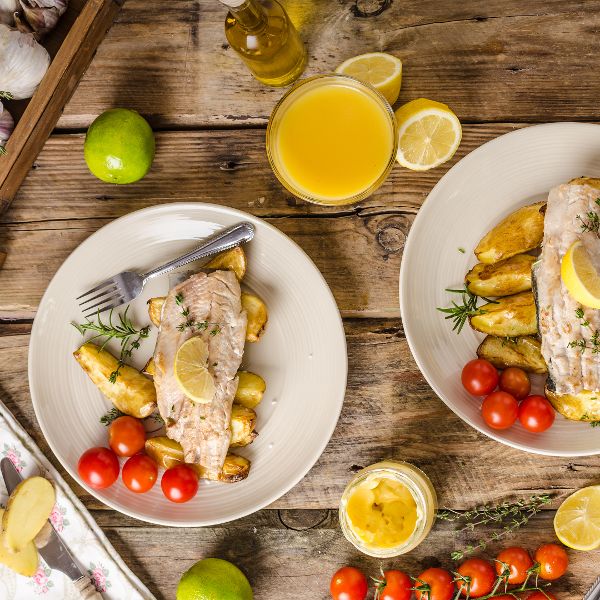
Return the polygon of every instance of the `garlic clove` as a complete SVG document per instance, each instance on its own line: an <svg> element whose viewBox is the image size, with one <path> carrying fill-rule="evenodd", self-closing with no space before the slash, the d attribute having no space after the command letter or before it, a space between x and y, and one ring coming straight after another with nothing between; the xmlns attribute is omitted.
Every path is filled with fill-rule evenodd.
<svg viewBox="0 0 600 600"><path fill-rule="evenodd" d="M0 155L4 154L6 153L5 146L6 142L12 133L14 129L14 121L10 113L3 106L2 102L0 100Z"/></svg>
<svg viewBox="0 0 600 600"><path fill-rule="evenodd" d="M16 26L22 33L34 33L37 39L41 38L55 27L58 21L67 8L68 0L19 0L21 10L15 16Z"/></svg>

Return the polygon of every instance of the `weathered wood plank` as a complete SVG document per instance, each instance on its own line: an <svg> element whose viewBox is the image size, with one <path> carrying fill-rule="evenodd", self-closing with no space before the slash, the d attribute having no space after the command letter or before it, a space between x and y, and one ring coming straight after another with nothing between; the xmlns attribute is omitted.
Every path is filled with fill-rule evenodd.
<svg viewBox="0 0 600 600"><path fill-rule="evenodd" d="M286 0L285 4L309 46L310 63L306 74L331 71L345 58L364 52L381 50L396 54L405 62L402 102L424 95L450 104L464 121L535 121L596 118L600 83L590 74L591 62L600 49L600 1L531 0L525 3L514 0L449 2L409 0L391 3L379 16L359 17L360 9L368 12L381 3L371 0ZM137 0L129 0L94 60L58 125L63 128L83 128L102 111L117 105L135 108L147 116L153 125L161 128L218 125L235 127L264 123L282 91L265 87L254 81L233 51L227 47L223 29L225 9L213 1L175 0L164 6Z"/></svg>

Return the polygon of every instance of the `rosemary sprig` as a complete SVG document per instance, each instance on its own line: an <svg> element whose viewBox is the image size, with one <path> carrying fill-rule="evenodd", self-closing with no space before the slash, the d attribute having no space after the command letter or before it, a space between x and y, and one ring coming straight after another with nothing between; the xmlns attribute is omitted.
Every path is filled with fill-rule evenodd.
<svg viewBox="0 0 600 600"><path fill-rule="evenodd" d="M183 332L187 329L203 331L212 326L211 331L208 333L212 336L217 335L221 330L220 324L207 321L197 321L189 318L190 311L188 307L184 305L184 295L180 292L175 297L175 302L181 309L181 314L185 320L176 327L178 331Z"/></svg>
<svg viewBox="0 0 600 600"><path fill-rule="evenodd" d="M100 423L106 426L108 426L116 419L126 414L122 412L115 407L113 407L103 415L100 419Z"/></svg>
<svg viewBox="0 0 600 600"><path fill-rule="evenodd" d="M127 306L124 313L118 315L119 323L113 323L113 310L110 311L107 323L103 322L100 316L100 311L97 315L97 323L88 318L86 323L81 324L71 323L83 336L88 330L96 333L88 342L100 338L106 338L101 347L102 350L113 339L119 339L121 347L119 360L117 368L110 374L108 379L111 383L115 383L119 375L120 370L125 363L125 359L131 358L133 351L139 349L141 340L147 338L150 330L149 326L138 329L128 317L129 306Z"/></svg>
<svg viewBox="0 0 600 600"><path fill-rule="evenodd" d="M598 234L600 229L600 218L598 214L593 211L588 211L585 216L587 218L587 222L581 215L577 215L577 220L579 220L582 233L588 232L592 232ZM598 201L595 202L598 203Z"/></svg>
<svg viewBox="0 0 600 600"><path fill-rule="evenodd" d="M460 333L466 321L469 317L481 315L487 312L477 306L479 297L470 292L470 291L465 283L464 289L448 289L444 290L451 293L461 294L462 305L452 300L452 306L446 308L438 306L437 310L448 315L444 319L451 319L454 324L452 330ZM488 303L497 303L497 302L481 296L481 299Z"/></svg>

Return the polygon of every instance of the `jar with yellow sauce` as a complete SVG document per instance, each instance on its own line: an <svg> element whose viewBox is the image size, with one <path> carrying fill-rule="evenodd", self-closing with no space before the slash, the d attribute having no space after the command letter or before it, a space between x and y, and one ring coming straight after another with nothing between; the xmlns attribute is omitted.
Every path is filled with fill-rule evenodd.
<svg viewBox="0 0 600 600"><path fill-rule="evenodd" d="M351 480L342 496L339 509L341 528L346 538L358 549L365 554L380 558L387 558L407 553L421 543L428 535L434 522L437 509L437 498L435 490L429 478L420 469L406 462L388 460L370 466L362 470Z"/></svg>

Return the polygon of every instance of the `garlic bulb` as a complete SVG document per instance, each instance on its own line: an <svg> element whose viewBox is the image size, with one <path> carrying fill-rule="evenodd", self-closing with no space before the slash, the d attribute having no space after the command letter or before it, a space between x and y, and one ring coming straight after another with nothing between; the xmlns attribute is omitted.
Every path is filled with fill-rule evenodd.
<svg viewBox="0 0 600 600"><path fill-rule="evenodd" d="M67 9L68 0L19 0L21 9L15 16L16 25L18 29L24 33L33 33L38 40L55 27L58 21Z"/></svg>
<svg viewBox="0 0 600 600"><path fill-rule="evenodd" d="M6 152L4 147L6 142L12 133L14 128L14 122L12 117L10 113L3 106L2 102L0 102L0 156Z"/></svg>
<svg viewBox="0 0 600 600"><path fill-rule="evenodd" d="M18 8L18 0L0 0L0 24L3 24L11 26L14 24L14 14Z"/></svg>
<svg viewBox="0 0 600 600"><path fill-rule="evenodd" d="M32 35L13 30L4 25L0 25L0 92L8 92L16 99L30 98L38 87L50 64L50 57L47 51L41 45L37 43Z"/></svg>

